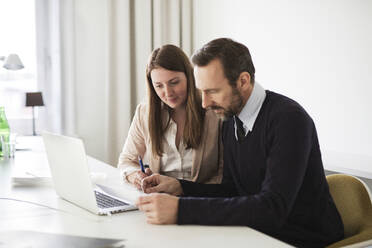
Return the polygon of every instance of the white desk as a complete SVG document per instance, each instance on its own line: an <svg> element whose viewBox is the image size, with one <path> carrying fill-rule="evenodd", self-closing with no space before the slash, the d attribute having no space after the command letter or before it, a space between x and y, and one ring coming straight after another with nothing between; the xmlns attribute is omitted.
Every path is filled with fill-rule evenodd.
<svg viewBox="0 0 372 248"><path fill-rule="evenodd" d="M11 175L30 170L48 173L48 167L45 152L39 147L30 151L17 151L14 159L0 161L0 198L9 198L38 203L54 208L58 210L23 202L0 199L0 231L13 230L25 230L105 238L126 239L126 247L204 247L282 247L291 247L286 244L247 227L231 227L199 226L189 225L185 226L171 225L155 225L147 224L143 213L139 211L124 212L110 216L97 216L59 198L56 194L52 186L17 186L11 183ZM96 172L103 171L107 174L106 183L119 188L121 183L116 169L93 158L89 158L91 170Z"/></svg>

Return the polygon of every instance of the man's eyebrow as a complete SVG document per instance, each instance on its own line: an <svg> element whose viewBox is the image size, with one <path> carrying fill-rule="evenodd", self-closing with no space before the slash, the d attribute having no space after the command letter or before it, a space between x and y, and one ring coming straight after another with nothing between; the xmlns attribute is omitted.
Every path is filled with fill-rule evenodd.
<svg viewBox="0 0 372 248"><path fill-rule="evenodd" d="M218 88L209 88L202 91L206 92L217 91L220 89Z"/></svg>

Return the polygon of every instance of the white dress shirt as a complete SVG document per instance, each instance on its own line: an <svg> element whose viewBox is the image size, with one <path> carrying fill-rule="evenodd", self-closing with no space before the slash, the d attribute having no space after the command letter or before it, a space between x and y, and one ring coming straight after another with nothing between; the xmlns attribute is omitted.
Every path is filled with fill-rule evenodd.
<svg viewBox="0 0 372 248"><path fill-rule="evenodd" d="M171 118L169 125L164 135L163 150L164 153L160 159L161 173L165 175L180 179L191 180L191 170L192 166L193 148L186 149L186 146L183 142L183 136L181 138L178 150L176 144L177 125Z"/></svg>
<svg viewBox="0 0 372 248"><path fill-rule="evenodd" d="M245 136L250 131L252 131L255 122L259 112L266 97L266 93L264 89L259 83L255 82L253 88L252 92L250 96L242 110L238 115L239 119L243 122L243 127L245 131ZM238 140L237 129L236 123L234 123L236 140Z"/></svg>

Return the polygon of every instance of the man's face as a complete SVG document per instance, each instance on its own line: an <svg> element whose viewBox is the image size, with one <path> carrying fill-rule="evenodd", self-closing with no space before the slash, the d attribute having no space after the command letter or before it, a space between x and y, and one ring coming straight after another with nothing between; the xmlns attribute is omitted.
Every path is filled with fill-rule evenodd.
<svg viewBox="0 0 372 248"><path fill-rule="evenodd" d="M238 89L230 85L228 79L225 77L222 65L219 59L215 59L205 66L200 67L195 65L194 69L194 73L196 82L196 87L201 91L202 97L202 107L208 109L212 109L216 113L219 118L223 119L223 120L232 116L238 114L242 107L243 103L243 99Z"/></svg>

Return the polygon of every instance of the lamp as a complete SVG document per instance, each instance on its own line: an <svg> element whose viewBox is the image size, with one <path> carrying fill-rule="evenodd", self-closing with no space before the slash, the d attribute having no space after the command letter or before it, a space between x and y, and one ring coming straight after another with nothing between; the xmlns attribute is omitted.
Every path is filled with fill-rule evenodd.
<svg viewBox="0 0 372 248"><path fill-rule="evenodd" d="M26 93L26 106L30 106L32 107L33 123L33 133L34 137L36 135L35 128L35 120L34 107L37 106L44 106L43 98L42 97L42 93L40 92L30 92Z"/></svg>
<svg viewBox="0 0 372 248"><path fill-rule="evenodd" d="M8 57L2 56L0 56L0 60L2 60L4 61L4 65L2 66L6 69L11 70L19 70L24 68L24 66L19 57L17 54L9 54Z"/></svg>

